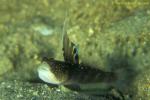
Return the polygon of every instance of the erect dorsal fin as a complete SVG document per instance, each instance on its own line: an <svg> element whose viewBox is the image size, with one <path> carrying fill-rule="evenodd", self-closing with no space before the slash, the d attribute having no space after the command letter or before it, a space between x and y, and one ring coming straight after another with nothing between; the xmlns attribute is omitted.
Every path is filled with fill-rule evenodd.
<svg viewBox="0 0 150 100"><path fill-rule="evenodd" d="M74 63L75 64L79 64L79 59L77 46L72 42L70 41L66 32L65 31L63 38L63 54L65 62Z"/></svg>

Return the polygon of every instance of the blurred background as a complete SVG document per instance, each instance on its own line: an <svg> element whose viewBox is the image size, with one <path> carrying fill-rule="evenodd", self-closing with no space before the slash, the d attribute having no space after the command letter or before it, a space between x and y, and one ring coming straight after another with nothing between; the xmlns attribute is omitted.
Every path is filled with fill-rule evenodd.
<svg viewBox="0 0 150 100"><path fill-rule="evenodd" d="M139 98L146 99L150 98L150 30L150 0L113 0L115 1L107 0L104 1L100 0L0 0L0 78L1 82L8 80L16 80L26 82L34 81L35 82L39 80L37 73L37 69L41 61L42 57L46 56L55 58L63 61L62 50L62 31L64 24L65 19L69 20L66 25L65 29L67 32L70 39L75 43L79 45L79 55L81 61L105 70L112 71L120 71L124 70L124 74L122 75L126 78L122 80L125 84L121 85L126 93L132 94L128 96L134 96L134 98Z"/></svg>

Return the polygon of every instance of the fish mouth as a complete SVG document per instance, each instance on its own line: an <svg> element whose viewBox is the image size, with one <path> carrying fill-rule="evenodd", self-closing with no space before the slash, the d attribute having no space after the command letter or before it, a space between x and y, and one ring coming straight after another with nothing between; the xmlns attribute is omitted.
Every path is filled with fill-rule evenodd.
<svg viewBox="0 0 150 100"><path fill-rule="evenodd" d="M45 62L43 62L43 63L39 65L38 70L37 68L39 78L45 82L48 83L58 85L62 83L59 81L51 70L49 65Z"/></svg>

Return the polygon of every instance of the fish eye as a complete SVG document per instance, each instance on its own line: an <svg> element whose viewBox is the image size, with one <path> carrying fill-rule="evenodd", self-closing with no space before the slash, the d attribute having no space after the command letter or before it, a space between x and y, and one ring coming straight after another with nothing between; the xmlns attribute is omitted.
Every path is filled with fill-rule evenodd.
<svg viewBox="0 0 150 100"><path fill-rule="evenodd" d="M43 57L42 60L43 61L47 61L49 59L47 57Z"/></svg>

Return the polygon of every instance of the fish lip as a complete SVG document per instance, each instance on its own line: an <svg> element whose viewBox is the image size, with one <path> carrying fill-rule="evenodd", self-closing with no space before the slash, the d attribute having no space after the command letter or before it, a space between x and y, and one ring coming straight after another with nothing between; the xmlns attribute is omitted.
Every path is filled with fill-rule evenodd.
<svg viewBox="0 0 150 100"><path fill-rule="evenodd" d="M40 65L37 69L38 72L42 70L50 70L50 68L46 62L44 60L41 65L40 63Z"/></svg>

